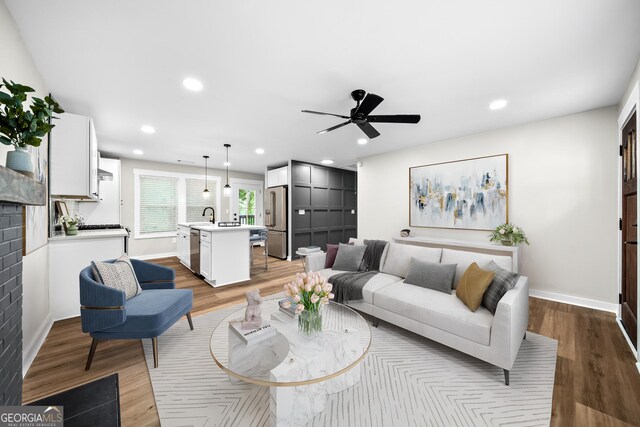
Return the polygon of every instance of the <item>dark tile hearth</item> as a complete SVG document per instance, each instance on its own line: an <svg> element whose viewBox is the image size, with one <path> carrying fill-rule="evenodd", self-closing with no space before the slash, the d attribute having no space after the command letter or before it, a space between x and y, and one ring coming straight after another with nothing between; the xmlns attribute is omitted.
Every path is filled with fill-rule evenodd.
<svg viewBox="0 0 640 427"><path fill-rule="evenodd" d="M103 427L117 427L121 425L118 375L114 374L66 391L29 403L30 406L64 406L64 427L78 427L82 426Z"/></svg>

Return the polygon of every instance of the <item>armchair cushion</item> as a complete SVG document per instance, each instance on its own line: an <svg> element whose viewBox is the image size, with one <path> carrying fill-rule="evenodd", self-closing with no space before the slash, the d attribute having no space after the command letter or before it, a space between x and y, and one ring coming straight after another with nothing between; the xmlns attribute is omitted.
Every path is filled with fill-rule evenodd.
<svg viewBox="0 0 640 427"><path fill-rule="evenodd" d="M95 281L92 274L92 267L87 267L82 270L79 277L80 285L80 302L82 306L93 307L121 307L125 305L126 299L124 291L107 287Z"/></svg>
<svg viewBox="0 0 640 427"><path fill-rule="evenodd" d="M112 262L98 262L92 261L93 274L96 281L103 284L108 287L114 288L124 292L128 300L143 292L141 288L132 265L126 254Z"/></svg>
<svg viewBox="0 0 640 427"><path fill-rule="evenodd" d="M177 320L192 309L192 291L187 289L161 289L159 290L146 290L139 295L126 301L126 321L118 325L91 333L94 338L117 339L133 338L138 339L155 337L161 334Z"/></svg>

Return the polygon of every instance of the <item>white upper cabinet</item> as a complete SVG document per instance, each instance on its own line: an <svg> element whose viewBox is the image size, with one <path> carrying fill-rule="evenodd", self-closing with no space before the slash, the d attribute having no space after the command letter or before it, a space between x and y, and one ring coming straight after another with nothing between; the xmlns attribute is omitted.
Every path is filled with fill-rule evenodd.
<svg viewBox="0 0 640 427"><path fill-rule="evenodd" d="M272 187L288 185L288 166L284 166L279 168L270 170L267 171L266 184L267 182L267 189Z"/></svg>
<svg viewBox="0 0 640 427"><path fill-rule="evenodd" d="M92 120L88 117L69 113L59 114L59 119L55 120L55 126L50 135L50 167L51 195L88 200L98 200L98 151L96 135Z"/></svg>

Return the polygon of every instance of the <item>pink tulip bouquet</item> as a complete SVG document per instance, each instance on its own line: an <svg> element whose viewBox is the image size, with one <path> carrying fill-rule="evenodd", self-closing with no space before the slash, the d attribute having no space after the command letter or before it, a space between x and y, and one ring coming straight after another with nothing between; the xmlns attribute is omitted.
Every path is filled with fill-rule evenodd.
<svg viewBox="0 0 640 427"><path fill-rule="evenodd" d="M296 304L295 313L299 315L298 322L300 331L307 335L312 335L322 330L322 320L320 310L321 306L328 304L330 300L334 298L332 291L332 284L328 283L325 277L318 273L310 272L308 273L298 273L293 281L284 285L285 295L291 299L282 304L284 308L289 308L293 302Z"/></svg>

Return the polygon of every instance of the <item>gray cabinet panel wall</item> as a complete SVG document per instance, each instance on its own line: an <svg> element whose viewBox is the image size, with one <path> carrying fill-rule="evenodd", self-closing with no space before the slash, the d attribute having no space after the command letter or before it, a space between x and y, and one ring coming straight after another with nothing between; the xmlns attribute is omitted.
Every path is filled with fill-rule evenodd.
<svg viewBox="0 0 640 427"><path fill-rule="evenodd" d="M357 173L355 172L296 161L292 161L291 177L292 227L292 253L299 247L314 245L326 250L326 243L334 244L348 241L350 237L357 237L357 219L355 210L357 205L356 187L357 183Z"/></svg>

